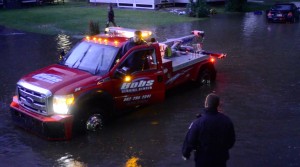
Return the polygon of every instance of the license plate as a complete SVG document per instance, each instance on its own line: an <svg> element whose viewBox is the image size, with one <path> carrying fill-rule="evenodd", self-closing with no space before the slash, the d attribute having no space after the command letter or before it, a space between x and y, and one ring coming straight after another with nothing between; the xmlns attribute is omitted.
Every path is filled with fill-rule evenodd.
<svg viewBox="0 0 300 167"><path fill-rule="evenodd" d="M278 14L275 16L279 17L282 17L282 14Z"/></svg>

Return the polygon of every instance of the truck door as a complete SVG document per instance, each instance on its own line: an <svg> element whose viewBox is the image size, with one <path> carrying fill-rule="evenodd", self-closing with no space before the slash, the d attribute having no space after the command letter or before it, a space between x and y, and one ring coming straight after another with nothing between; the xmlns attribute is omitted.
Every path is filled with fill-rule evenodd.
<svg viewBox="0 0 300 167"><path fill-rule="evenodd" d="M121 71L122 75L118 77L114 77L113 78L113 83L115 98L118 108L119 109L130 106L137 106L143 104L149 104L163 101L165 97L165 85L163 79L163 72L159 65L159 61L157 59L157 55L155 47L139 47L133 48L125 56L117 67L115 72L115 76Z"/></svg>

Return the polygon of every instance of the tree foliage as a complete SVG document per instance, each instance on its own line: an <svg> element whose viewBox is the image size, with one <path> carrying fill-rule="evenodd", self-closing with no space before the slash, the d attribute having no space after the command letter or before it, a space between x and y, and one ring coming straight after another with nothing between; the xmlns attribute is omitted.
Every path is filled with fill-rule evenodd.
<svg viewBox="0 0 300 167"><path fill-rule="evenodd" d="M191 17L208 17L210 13L209 11L209 7L206 2L206 0L197 0L195 3L193 0L189 0L191 1L187 4L187 14Z"/></svg>
<svg viewBox="0 0 300 167"><path fill-rule="evenodd" d="M91 35L96 35L100 33L99 24L99 22L97 22L90 20L89 25L89 30L88 34Z"/></svg>
<svg viewBox="0 0 300 167"><path fill-rule="evenodd" d="M243 12L246 4L247 2L247 0L227 0L225 7L226 11L241 12Z"/></svg>

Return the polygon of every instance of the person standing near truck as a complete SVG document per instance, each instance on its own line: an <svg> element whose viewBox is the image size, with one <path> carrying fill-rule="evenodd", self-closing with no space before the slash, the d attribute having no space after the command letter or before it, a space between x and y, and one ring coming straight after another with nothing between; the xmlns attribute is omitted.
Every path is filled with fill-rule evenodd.
<svg viewBox="0 0 300 167"><path fill-rule="evenodd" d="M144 44L148 44L142 39L142 32L140 30L136 30L134 33L134 36L131 38L122 46L121 51L121 56L125 55L127 51L129 51L132 47Z"/></svg>
<svg viewBox="0 0 300 167"><path fill-rule="evenodd" d="M126 60L126 64L123 65L127 66L130 70L131 72L138 71L140 71L138 70L144 67L142 67L146 62L145 52L135 52L133 55L129 56L130 57ZM132 48L139 45L147 44L147 42L142 39L142 33L139 29L134 32L134 36L127 41L122 47L121 50L120 58L122 57Z"/></svg>
<svg viewBox="0 0 300 167"><path fill-rule="evenodd" d="M183 144L182 151L183 159L185 160L189 159L192 151L195 151L194 155L195 165L197 167L226 167L226 163L229 158L229 151L233 146L235 142L235 133L233 124L229 117L228 117L222 113L218 112L218 108L220 99L216 94L211 93L206 97L205 104L204 115L199 115L197 119L190 125L188 133L186 135L185 140Z"/></svg>
<svg viewBox="0 0 300 167"><path fill-rule="evenodd" d="M117 26L114 19L114 12L112 4L110 4L108 8L108 14L107 18L108 16L107 20L108 18L106 25L106 27L109 27L109 23L112 23L115 28Z"/></svg>

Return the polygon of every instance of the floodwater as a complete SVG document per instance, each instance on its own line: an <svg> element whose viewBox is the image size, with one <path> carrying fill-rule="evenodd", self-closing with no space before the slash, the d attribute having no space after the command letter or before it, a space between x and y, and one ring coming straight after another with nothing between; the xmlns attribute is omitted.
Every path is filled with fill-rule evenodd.
<svg viewBox="0 0 300 167"><path fill-rule="evenodd" d="M101 132L78 137L70 141L58 142L49 142L15 127L10 119L9 111L9 104L14 93L16 83L21 76L34 70L56 62L60 50L73 46L78 40L61 34L57 36L47 36L8 30L0 27L0 48L1 52L0 71L0 110L0 166L66 166L71 167L92 166L127 167L131 166L142 167L176 167L193 166L193 160L185 161L181 160L181 146L189 124L203 107L204 98L209 92L214 92L221 96L220 111L228 115L234 121L237 138L234 148L230 150L231 158L228 162L228 167L300 167L300 67L300 23L292 24L265 23L265 15L246 14L234 14L216 15L205 21L166 26L152 29L157 36L158 41L163 41L168 37L177 37L188 34L191 30L196 29L204 30L206 34L204 49L208 50L227 53L227 58L218 61L216 65L218 72L216 85L211 87L205 86L199 89L190 88L187 84L168 93L167 99L162 103L146 107L118 118Z"/></svg>

